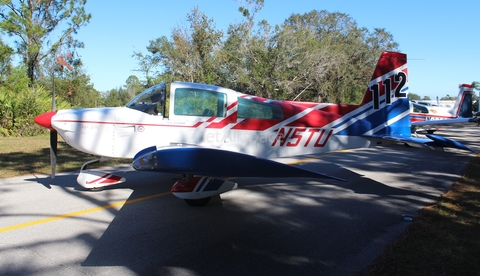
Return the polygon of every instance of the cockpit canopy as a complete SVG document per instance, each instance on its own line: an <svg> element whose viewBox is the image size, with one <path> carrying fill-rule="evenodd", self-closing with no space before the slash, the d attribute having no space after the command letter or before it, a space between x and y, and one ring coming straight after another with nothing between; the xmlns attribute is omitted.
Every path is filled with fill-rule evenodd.
<svg viewBox="0 0 480 276"><path fill-rule="evenodd" d="M129 102L126 107L141 111L153 115L163 115L164 111L165 104L166 90L166 83L162 83L153 86L147 89L138 95Z"/></svg>

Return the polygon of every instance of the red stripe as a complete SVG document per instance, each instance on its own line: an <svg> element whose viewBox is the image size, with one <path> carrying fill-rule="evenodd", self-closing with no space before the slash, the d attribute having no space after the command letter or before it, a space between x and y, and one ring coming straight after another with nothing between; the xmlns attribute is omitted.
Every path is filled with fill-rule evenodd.
<svg viewBox="0 0 480 276"><path fill-rule="evenodd" d="M93 184L98 182L100 184L105 184L103 183L112 184L117 183L120 179L121 181L121 177L107 173L99 178L96 179L92 181L87 181L86 184Z"/></svg>
<svg viewBox="0 0 480 276"><path fill-rule="evenodd" d="M237 105L239 103L236 101L227 107L227 111L228 111Z"/></svg>

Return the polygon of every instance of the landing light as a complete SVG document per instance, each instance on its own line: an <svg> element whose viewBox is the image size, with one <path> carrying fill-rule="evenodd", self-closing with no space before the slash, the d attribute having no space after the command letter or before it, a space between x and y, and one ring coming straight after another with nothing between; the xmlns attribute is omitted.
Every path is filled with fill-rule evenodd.
<svg viewBox="0 0 480 276"><path fill-rule="evenodd" d="M157 160L156 151L151 151L153 152L147 153L138 157L133 161L132 166L137 170L148 170L155 169L157 166Z"/></svg>

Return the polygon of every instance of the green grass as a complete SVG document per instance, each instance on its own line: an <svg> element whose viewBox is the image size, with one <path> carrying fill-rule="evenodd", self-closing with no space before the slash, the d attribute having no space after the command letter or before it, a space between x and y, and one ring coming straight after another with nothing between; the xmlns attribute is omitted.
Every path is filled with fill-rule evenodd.
<svg viewBox="0 0 480 276"><path fill-rule="evenodd" d="M30 174L51 174L49 139L48 135L32 137L0 137L0 178L5 178ZM59 138L58 147L56 172L66 172L79 170L85 162L95 159L94 157L74 149ZM101 163L96 166L108 166L131 163L131 159L116 159ZM88 167L93 168L94 166Z"/></svg>

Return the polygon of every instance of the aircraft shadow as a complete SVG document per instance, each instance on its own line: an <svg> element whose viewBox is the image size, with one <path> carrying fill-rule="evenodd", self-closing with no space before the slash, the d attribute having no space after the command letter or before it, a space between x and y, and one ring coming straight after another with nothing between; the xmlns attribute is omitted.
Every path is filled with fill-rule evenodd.
<svg viewBox="0 0 480 276"><path fill-rule="evenodd" d="M215 198L205 207L192 208L171 195L133 204L123 206L99 240L79 236L93 248L81 266L124 266L139 274L158 274L162 275L187 274L204 275L217 274L243 275L249 273L268 275L289 274L352 274L363 268L376 256L382 252L384 246L398 237L409 223L402 220L404 215L415 216L418 209L435 200L441 191L445 191L456 177L450 162L465 159L465 155L452 153L445 159L445 153L431 151L427 156L418 154L419 149L406 149L406 151L386 150L384 156L394 154L397 158L392 161L372 160L369 151L339 154L300 165L305 168L328 173L349 180L345 182L330 180L287 178L270 179L254 178L238 178L239 189ZM130 181L128 185L133 191L130 199L161 191L166 185L136 187L137 183ZM381 172L387 170L390 174L376 181L360 172L376 171ZM436 167L428 166L426 161L435 158ZM442 156L446 161L437 161Z"/></svg>

